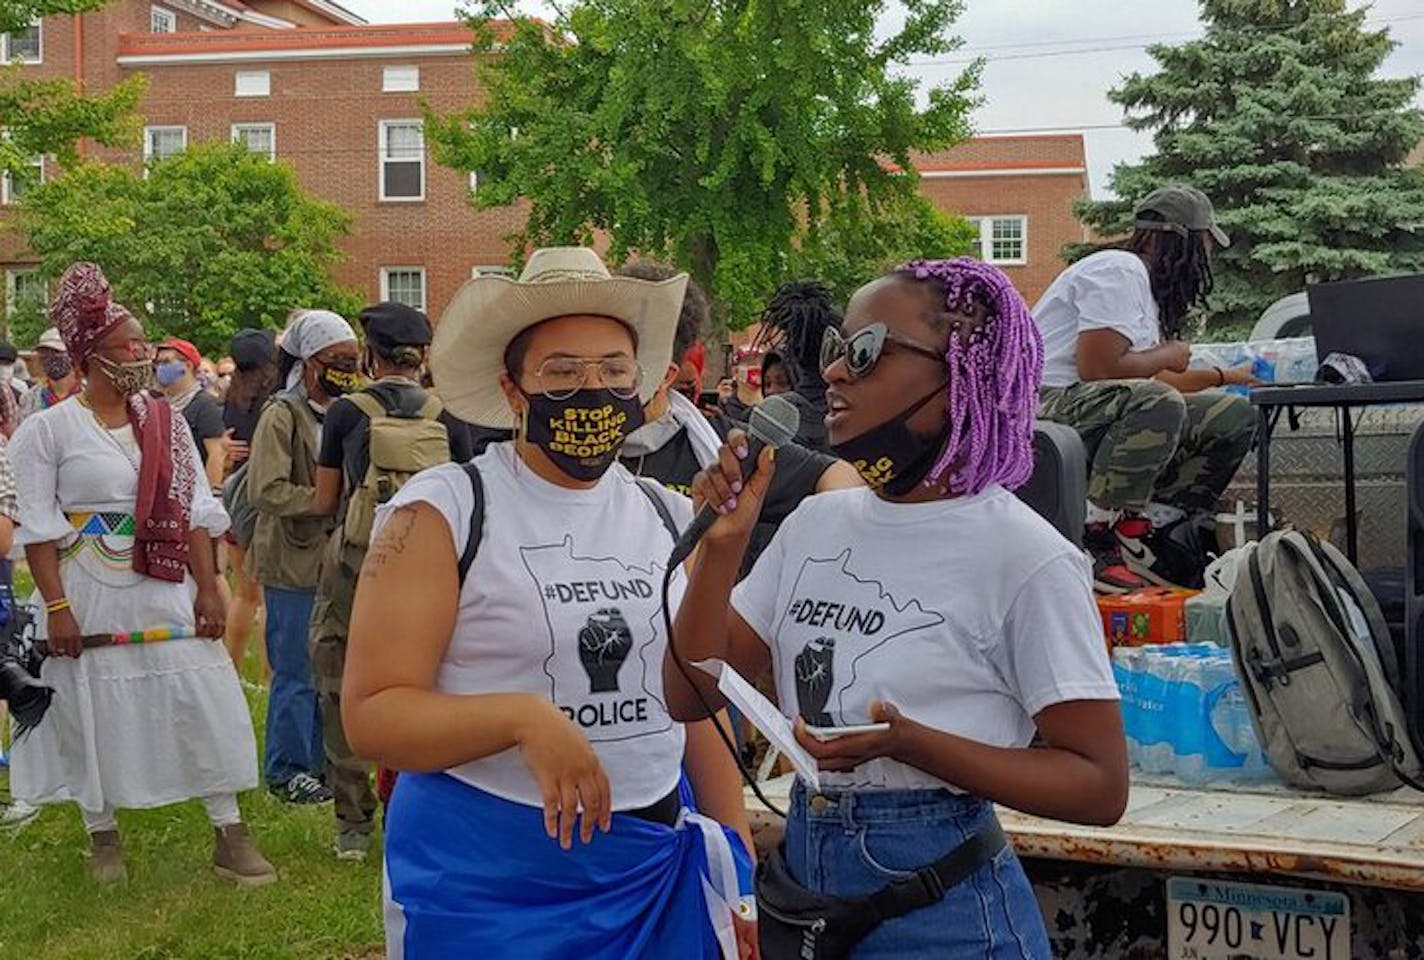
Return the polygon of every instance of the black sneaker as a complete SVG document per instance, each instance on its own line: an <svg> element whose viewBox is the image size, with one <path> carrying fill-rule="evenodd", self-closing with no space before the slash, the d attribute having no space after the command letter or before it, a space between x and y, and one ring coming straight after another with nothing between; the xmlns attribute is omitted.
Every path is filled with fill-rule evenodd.
<svg viewBox="0 0 1424 960"><path fill-rule="evenodd" d="M285 802L300 805L313 805L333 802L334 795L318 778L305 773L301 773L294 776L285 783L269 787L270 793Z"/></svg>
<svg viewBox="0 0 1424 960"><path fill-rule="evenodd" d="M1085 533L1084 544L1093 561L1094 588L1097 593L1107 595L1119 595L1147 588L1150 584L1127 566L1123 558L1119 541L1113 530L1105 524L1089 524Z"/></svg>
<svg viewBox="0 0 1424 960"><path fill-rule="evenodd" d="M1117 524L1113 531L1126 564L1133 573L1159 586L1198 589L1203 587L1203 573L1209 559L1203 546L1201 532L1197 523L1186 517L1162 527L1155 527L1146 518L1125 518Z"/></svg>

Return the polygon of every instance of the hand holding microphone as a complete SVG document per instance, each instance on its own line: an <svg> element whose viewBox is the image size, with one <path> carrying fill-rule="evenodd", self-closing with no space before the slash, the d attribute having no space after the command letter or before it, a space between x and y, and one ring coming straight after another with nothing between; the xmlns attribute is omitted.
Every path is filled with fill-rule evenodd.
<svg viewBox="0 0 1424 960"><path fill-rule="evenodd" d="M720 451L718 461L700 472L693 482L694 503L699 507L697 516L678 542L670 558L670 568L683 563L705 534L719 540L738 542L748 536L758 518L774 469L774 449L793 440L800 426L800 413L794 405L778 396L763 402L753 411L747 432L733 431Z"/></svg>

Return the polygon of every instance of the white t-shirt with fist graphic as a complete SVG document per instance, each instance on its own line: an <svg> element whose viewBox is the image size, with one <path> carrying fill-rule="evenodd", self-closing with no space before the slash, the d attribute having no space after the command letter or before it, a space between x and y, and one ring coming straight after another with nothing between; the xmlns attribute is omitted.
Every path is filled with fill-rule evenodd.
<svg viewBox="0 0 1424 960"><path fill-rule="evenodd" d="M590 490L572 490L554 486L516 463L512 443L493 444L475 461L483 481L485 509L482 541L461 595L456 627L438 673L436 689L450 693L533 693L552 701L584 732L596 750L611 782L614 811L637 809L663 799L677 784L683 752L684 730L668 714L660 673L666 647L660 592L673 538L637 480L617 464ZM460 465L446 465L416 475L382 511L378 523L400 506L423 501L438 509L450 527L457 554L467 545L473 500L469 479ZM541 796L517 749L450 769L451 775L501 798L540 807ZM682 528L691 520L691 505L685 498L650 483ZM686 584L680 569L672 582L671 599L675 610Z"/></svg>
<svg viewBox="0 0 1424 960"><path fill-rule="evenodd" d="M1018 498L997 485L975 496L918 504L890 504L863 487L809 497L785 522L746 580L735 589L732 606L771 648L778 702L788 718L799 712L812 727L867 723L872 702L883 699L917 722L996 747L1026 747L1035 735L1034 715L1064 700L1118 700L1085 557ZM922 789L954 786L894 760L878 759L845 774L822 773L822 782L833 789Z"/></svg>

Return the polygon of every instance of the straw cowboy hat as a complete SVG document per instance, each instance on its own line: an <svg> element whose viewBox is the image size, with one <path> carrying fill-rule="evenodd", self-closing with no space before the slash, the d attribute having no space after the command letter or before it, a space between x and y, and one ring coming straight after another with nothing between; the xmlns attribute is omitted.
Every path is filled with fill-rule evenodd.
<svg viewBox="0 0 1424 960"><path fill-rule="evenodd" d="M516 420L499 385L507 345L523 331L546 320L566 315L594 315L616 319L632 329L637 341L637 360L643 372L639 398L646 404L655 395L671 359L676 328L688 277L684 274L659 282L612 276L595 250L577 247L540 248L533 253L518 280L490 274L467 281L456 293L436 328L430 355L430 368L438 392L447 409L462 420L486 428L513 429Z"/></svg>

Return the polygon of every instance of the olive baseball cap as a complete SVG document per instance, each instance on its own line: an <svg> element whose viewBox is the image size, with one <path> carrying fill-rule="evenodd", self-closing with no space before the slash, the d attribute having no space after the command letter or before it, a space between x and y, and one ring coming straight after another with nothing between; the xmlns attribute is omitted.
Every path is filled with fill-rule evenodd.
<svg viewBox="0 0 1424 960"><path fill-rule="evenodd" d="M1135 206L1135 226L1140 229L1172 231L1185 235L1189 231L1208 231L1215 242L1222 247L1230 246L1230 239L1217 222L1213 205L1205 193L1191 186L1168 186L1154 190ZM1143 219L1143 213L1156 213L1162 220Z"/></svg>

